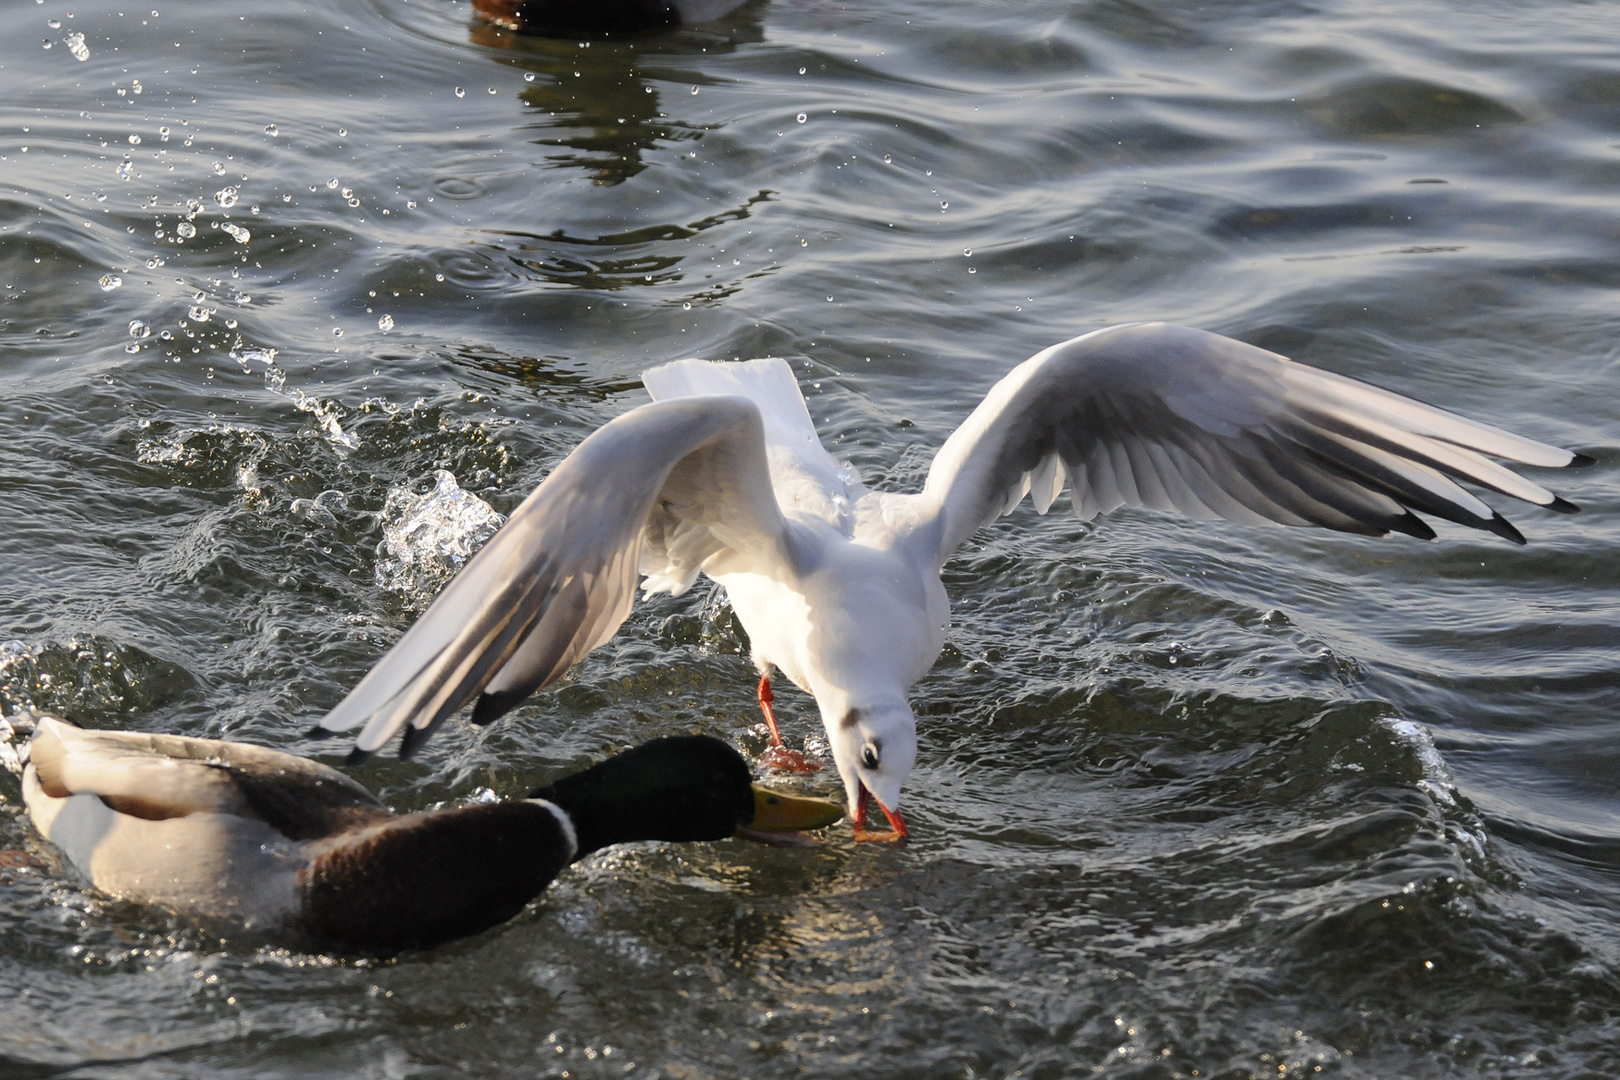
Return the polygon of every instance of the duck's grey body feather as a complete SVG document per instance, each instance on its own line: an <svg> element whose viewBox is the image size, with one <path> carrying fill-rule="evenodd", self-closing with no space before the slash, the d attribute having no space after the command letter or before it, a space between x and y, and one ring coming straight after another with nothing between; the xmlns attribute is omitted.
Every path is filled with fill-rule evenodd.
<svg viewBox="0 0 1620 1080"><path fill-rule="evenodd" d="M290 931L372 952L431 944L494 926L515 914L574 858L577 844L565 814L550 803L532 799L395 816L352 779L312 760L244 744L165 735L85 730L54 718L40 717L24 763L24 799L35 827L97 888L108 895L273 933Z"/></svg>

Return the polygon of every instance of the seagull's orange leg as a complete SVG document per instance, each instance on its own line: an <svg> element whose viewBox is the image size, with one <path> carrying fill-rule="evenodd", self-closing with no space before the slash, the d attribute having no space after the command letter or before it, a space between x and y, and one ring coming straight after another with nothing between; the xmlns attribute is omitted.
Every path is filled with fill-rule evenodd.
<svg viewBox="0 0 1620 1080"><path fill-rule="evenodd" d="M820 764L808 759L800 752L785 747L781 738L774 712L774 697L768 672L762 673L757 692L759 704L772 739L772 745L765 753L763 759L767 768L779 772L810 773L820 769Z"/></svg>

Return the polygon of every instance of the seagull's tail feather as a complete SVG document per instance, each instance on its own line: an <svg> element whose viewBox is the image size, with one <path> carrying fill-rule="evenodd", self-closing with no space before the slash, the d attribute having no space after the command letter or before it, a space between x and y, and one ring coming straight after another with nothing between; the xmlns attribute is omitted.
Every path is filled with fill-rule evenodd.
<svg viewBox="0 0 1620 1080"><path fill-rule="evenodd" d="M739 362L716 362L697 359L684 359L657 366L642 373L644 385L655 401L687 397L722 396L740 396L752 401L761 412L768 445L779 446L799 458L807 453L822 457L826 456L817 436L797 382L787 361L774 357Z"/></svg>

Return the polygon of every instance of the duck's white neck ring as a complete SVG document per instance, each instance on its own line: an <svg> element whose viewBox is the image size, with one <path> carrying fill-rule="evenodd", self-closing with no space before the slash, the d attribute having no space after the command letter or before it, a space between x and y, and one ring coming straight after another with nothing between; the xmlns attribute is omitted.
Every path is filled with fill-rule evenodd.
<svg viewBox="0 0 1620 1080"><path fill-rule="evenodd" d="M570 817L562 808L547 800L538 798L525 800L547 809L558 822L569 845L567 862L572 863L579 851L579 843L576 829Z"/></svg>

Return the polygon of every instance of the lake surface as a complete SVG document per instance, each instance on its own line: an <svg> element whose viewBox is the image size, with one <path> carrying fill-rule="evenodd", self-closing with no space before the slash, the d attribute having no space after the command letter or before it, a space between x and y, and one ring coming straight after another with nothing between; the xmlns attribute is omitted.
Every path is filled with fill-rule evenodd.
<svg viewBox="0 0 1620 1080"><path fill-rule="evenodd" d="M384 964L272 948L99 896L63 874L23 819L14 780L0 789L0 1073L7 1077L1271 1077L1614 1076L1620 1067L1620 134L1620 16L1612 3L756 0L714 24L620 41L517 38L447 0L9 1L0 19L0 703L33 703L93 725L262 741L339 763L345 747L302 738L423 608L440 579L383 539L440 473L504 514L594 427L644 400L639 371L677 356L789 358L826 444L877 487L915 488L934 449L1003 372L1042 346L1108 323L1161 318L1227 333L1599 458L1597 468L1536 476L1584 508L1572 519L1496 500L1530 540L1526 548L1441 523L1434 543L1199 523L1133 511L1085 524L1025 507L980 533L946 569L956 616L944 657L915 690L922 749L906 798L910 846L854 845L843 826L812 852L726 844L629 847L586 860L506 927ZM452 720L412 763L381 755L356 775L400 809L519 794L626 745L671 732L712 732L761 753L746 642L722 595L705 585L648 603L567 681L485 730ZM813 703L785 685L777 697L790 744L820 745Z"/></svg>

